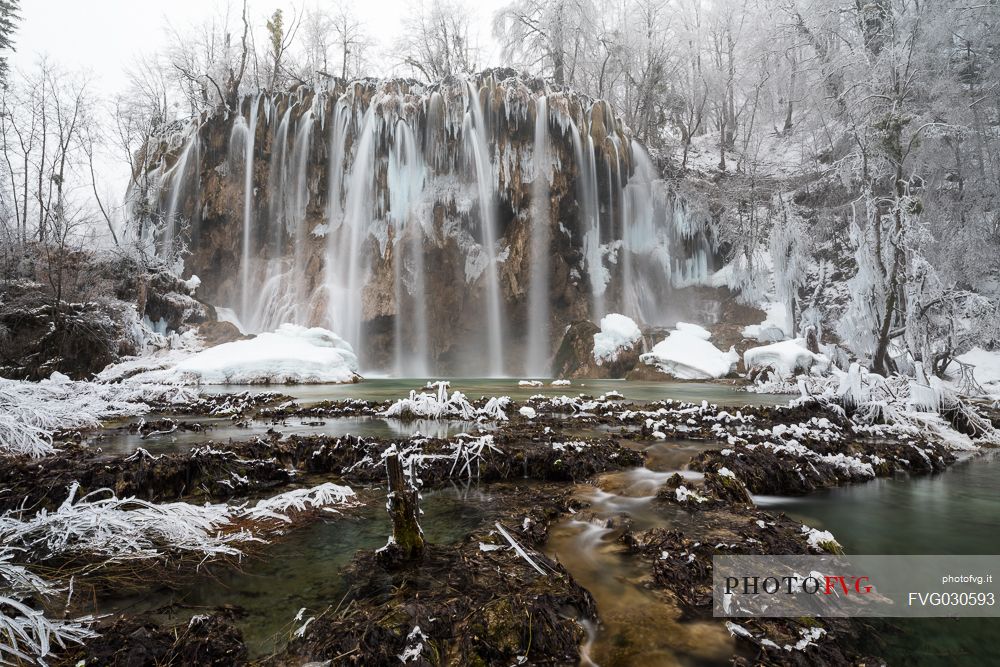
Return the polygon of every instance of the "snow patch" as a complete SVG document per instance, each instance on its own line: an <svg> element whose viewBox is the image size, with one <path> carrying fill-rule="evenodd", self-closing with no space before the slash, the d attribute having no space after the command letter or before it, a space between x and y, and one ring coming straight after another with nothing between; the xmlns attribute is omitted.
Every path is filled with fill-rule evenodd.
<svg viewBox="0 0 1000 667"><path fill-rule="evenodd" d="M813 353L806 348L805 339L799 338L748 349L744 354L744 362L747 368L772 368L783 377L791 377L799 371L808 372L814 369L820 372L826 372L830 366L830 360L823 355Z"/></svg>
<svg viewBox="0 0 1000 667"><path fill-rule="evenodd" d="M349 344L332 331L318 327L309 328L284 323L274 333L262 333L251 339L229 342L193 354L177 363L171 368L139 374L135 379L173 384L199 385L204 384L275 384L298 383L345 383L359 380L357 357Z"/></svg>
<svg viewBox="0 0 1000 667"><path fill-rule="evenodd" d="M593 336L594 340L593 357L598 365L616 360L622 351L634 345L641 337L641 332L635 321L628 317L617 313L611 313L602 318L600 324L601 331Z"/></svg>
<svg viewBox="0 0 1000 667"><path fill-rule="evenodd" d="M705 336L708 332L701 327L684 323L678 323L676 330L671 332L666 339L656 344L649 353L643 354L640 358L643 363L656 367L660 371L680 379L711 379L723 377L732 371L739 359L738 353L732 348L727 352L723 352L714 346Z"/></svg>

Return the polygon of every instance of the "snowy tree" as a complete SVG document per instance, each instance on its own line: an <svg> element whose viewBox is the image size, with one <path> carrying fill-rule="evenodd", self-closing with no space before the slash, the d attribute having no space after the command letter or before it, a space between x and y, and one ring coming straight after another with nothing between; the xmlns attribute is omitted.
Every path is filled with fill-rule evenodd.
<svg viewBox="0 0 1000 667"><path fill-rule="evenodd" d="M423 77L429 83L455 74L462 75L474 73L478 68L479 52L471 25L469 9L452 0L431 0L429 5L421 4L417 10L403 20L403 34L396 47L401 64Z"/></svg>
<svg viewBox="0 0 1000 667"><path fill-rule="evenodd" d="M19 0L0 0L0 51L13 50L14 46L14 33L16 29L16 23L19 19L18 12L19 4ZM6 82L8 73L8 66L6 57L0 56L0 82Z"/></svg>
<svg viewBox="0 0 1000 667"><path fill-rule="evenodd" d="M498 10L494 17L493 26L494 35L502 45L504 56L508 61L552 77L556 84L575 84L577 61L594 45L587 41L592 32L596 7L587 0L516 0Z"/></svg>

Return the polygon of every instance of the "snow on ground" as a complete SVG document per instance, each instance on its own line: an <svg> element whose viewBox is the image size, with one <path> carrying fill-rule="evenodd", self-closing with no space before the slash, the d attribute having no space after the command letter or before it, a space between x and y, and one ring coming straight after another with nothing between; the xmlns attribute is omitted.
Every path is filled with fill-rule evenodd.
<svg viewBox="0 0 1000 667"><path fill-rule="evenodd" d="M641 337L641 332L635 321L628 317L617 313L612 313L603 317L600 322L601 331L593 336L594 342L593 355L597 364L616 361L620 352L634 345Z"/></svg>
<svg viewBox="0 0 1000 667"><path fill-rule="evenodd" d="M308 328L290 324L282 324L276 332L260 334L251 339L230 342L197 352L175 363L170 367L141 373L132 378L142 381L192 385L209 384L344 383L359 380L357 358L350 345L333 332L319 327Z"/></svg>
<svg viewBox="0 0 1000 667"><path fill-rule="evenodd" d="M644 354L640 357L641 361L679 379L711 379L725 376L732 371L739 359L739 355L732 349L723 353L708 340L709 333L701 327L685 323L678 323L676 329L665 339L654 346L651 352Z"/></svg>
<svg viewBox="0 0 1000 667"><path fill-rule="evenodd" d="M960 362L973 365L973 375L976 381L990 394L995 398L1000 399L1000 351L987 351L977 347L955 358ZM953 366L950 370L957 375L958 371L957 366Z"/></svg>
<svg viewBox="0 0 1000 667"><path fill-rule="evenodd" d="M812 369L825 373L830 367L830 360L823 355L813 353L806 348L804 339L799 338L748 349L744 354L744 362L747 368L773 368L781 377L791 377L799 371L808 372Z"/></svg>

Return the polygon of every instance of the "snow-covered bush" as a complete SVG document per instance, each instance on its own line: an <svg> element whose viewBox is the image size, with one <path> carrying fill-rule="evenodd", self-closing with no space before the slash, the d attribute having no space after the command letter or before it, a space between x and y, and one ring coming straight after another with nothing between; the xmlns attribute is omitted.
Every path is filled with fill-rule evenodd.
<svg viewBox="0 0 1000 667"><path fill-rule="evenodd" d="M794 339L748 349L744 353L744 363L748 369L772 369L778 373L780 377L786 378L794 375L798 372L809 372L813 370L820 373L826 372L829 368L831 362L822 355L814 353L807 349L804 339Z"/></svg>
<svg viewBox="0 0 1000 667"><path fill-rule="evenodd" d="M506 397L492 397L482 409L478 409L468 401L462 393L456 390L449 396L447 382L434 383L435 393L410 391L409 397L395 401L383 414L388 417L474 420L483 419L502 421L506 420L505 408L509 405L510 399Z"/></svg>

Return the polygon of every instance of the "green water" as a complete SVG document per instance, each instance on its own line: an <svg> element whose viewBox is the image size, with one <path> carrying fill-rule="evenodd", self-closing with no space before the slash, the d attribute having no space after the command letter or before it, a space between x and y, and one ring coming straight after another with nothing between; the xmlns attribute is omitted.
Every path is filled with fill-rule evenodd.
<svg viewBox="0 0 1000 667"><path fill-rule="evenodd" d="M202 446L209 442L224 443L247 440L255 436L262 436L272 429L284 435L321 435L336 437L348 435L391 438L409 438L419 434L430 437L447 438L461 433L493 429L493 424L451 420L436 420L426 419L402 421L398 419L369 416L290 418L282 422L252 421L245 425L238 425L226 417L174 416L173 420L199 423L207 428L202 431L177 430L171 433L159 433L144 437L130 432L123 426L138 419L129 420L102 430L88 440L88 445L108 453L126 455L141 447L154 454L185 452L196 446Z"/></svg>
<svg viewBox="0 0 1000 667"><path fill-rule="evenodd" d="M294 530L243 562L241 569L217 568L202 575L194 582L175 591L164 590L102 601L101 612L151 612L154 619L169 623L186 623L193 615L209 613L222 606L236 610L235 624L242 632L252 658L260 658L281 649L291 636L306 620L331 606L336 607L348 590L342 572L358 550L382 548L391 530L383 495L367 497L365 507L340 517L332 516ZM476 490L456 486L447 490L423 492L421 524L428 541L439 544L455 543L489 520L492 515L490 496ZM302 621L293 620L303 607Z"/></svg>
<svg viewBox="0 0 1000 667"><path fill-rule="evenodd" d="M943 473L925 477L900 477L840 488L798 499L767 499L766 509L784 511L790 516L816 527L830 530L848 553L869 554L916 554L985 555L1000 554L1000 453L992 453L958 463ZM937 619L870 619L871 625L879 629L879 639L870 639L869 652L883 656L889 664L925 667L1000 665L1000 618Z"/></svg>
<svg viewBox="0 0 1000 667"><path fill-rule="evenodd" d="M524 400L534 395L554 396L587 394L595 397L610 391L618 391L628 400L641 402L670 399L697 402L704 401L727 406L756 405L785 405L791 397L786 395L769 395L744 392L737 387L719 383L685 382L639 382L620 380L573 380L569 386L552 386L549 379L540 379L544 384L538 387L520 386L518 378L451 378L451 391L459 390L471 399L505 395L517 400ZM275 391L292 396L304 403L343 399L394 400L407 396L409 391L423 389L428 381L435 381L435 378L372 378L356 384L288 385L256 385L246 386L224 385L206 385L200 388L204 394Z"/></svg>

